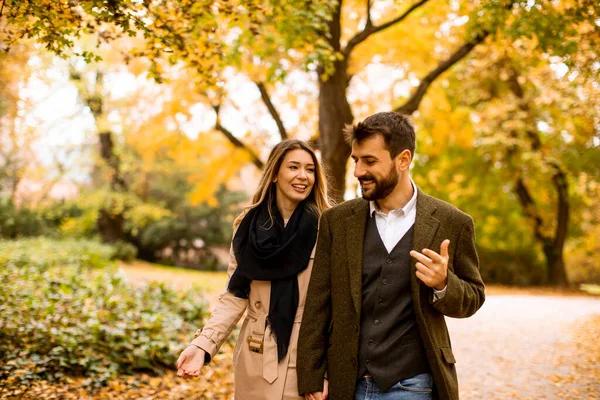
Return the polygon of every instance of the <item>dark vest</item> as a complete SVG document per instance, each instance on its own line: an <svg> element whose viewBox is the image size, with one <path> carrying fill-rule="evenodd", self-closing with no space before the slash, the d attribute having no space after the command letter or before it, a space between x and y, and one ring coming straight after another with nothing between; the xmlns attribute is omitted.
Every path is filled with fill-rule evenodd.
<svg viewBox="0 0 600 400"><path fill-rule="evenodd" d="M369 215L364 240L361 323L359 347L359 378L367 373L371 374L382 391L386 391L398 382L429 371L429 367L416 322L411 295L410 278L410 256L414 227L411 227L390 253L388 253L377 229L375 217Z"/></svg>

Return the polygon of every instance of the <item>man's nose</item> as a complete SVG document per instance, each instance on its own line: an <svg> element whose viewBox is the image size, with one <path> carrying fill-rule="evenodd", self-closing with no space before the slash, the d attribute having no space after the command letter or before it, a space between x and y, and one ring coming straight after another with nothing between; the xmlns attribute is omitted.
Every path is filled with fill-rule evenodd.
<svg viewBox="0 0 600 400"><path fill-rule="evenodd" d="M354 176L357 178L359 178L365 174L363 173L365 173L363 168L361 168L360 164L357 162L354 167Z"/></svg>

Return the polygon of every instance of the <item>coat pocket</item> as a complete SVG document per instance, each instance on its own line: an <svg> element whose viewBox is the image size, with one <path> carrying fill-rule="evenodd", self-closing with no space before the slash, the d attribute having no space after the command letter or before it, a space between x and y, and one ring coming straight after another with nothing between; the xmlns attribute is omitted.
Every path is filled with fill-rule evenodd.
<svg viewBox="0 0 600 400"><path fill-rule="evenodd" d="M450 347L440 347L440 349L442 353L443 359L449 364L455 364L456 362L456 360Z"/></svg>

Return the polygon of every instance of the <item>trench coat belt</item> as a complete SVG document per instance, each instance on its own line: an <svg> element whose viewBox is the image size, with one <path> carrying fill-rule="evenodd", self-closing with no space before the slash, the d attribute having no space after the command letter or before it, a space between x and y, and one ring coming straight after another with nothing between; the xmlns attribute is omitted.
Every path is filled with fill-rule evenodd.
<svg viewBox="0 0 600 400"><path fill-rule="evenodd" d="M270 385L278 378L278 358L277 345L273 334L272 333L270 326L266 326L263 338L263 377ZM262 316L254 310L249 308L247 316L258 321L262 319L266 319L266 314L262 314ZM295 318L294 323L301 323L304 307L298 307ZM289 358L289 351L287 356Z"/></svg>

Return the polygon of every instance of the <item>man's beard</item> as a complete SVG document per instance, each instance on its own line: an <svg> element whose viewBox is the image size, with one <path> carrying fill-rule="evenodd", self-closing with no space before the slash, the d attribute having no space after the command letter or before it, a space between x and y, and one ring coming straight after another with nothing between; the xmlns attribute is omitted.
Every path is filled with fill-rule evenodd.
<svg viewBox="0 0 600 400"><path fill-rule="evenodd" d="M387 176L386 176L380 180L376 180L372 175L366 175L358 179L360 183L365 180L370 180L374 182L374 188L367 194L361 184L362 197L367 200L375 200L382 199L386 197L393 191L397 184L399 179L399 175L393 165Z"/></svg>

